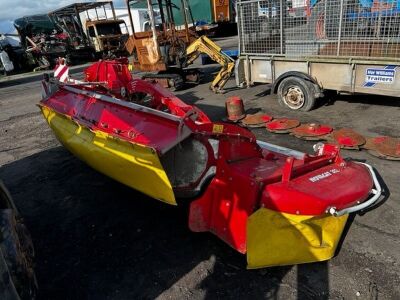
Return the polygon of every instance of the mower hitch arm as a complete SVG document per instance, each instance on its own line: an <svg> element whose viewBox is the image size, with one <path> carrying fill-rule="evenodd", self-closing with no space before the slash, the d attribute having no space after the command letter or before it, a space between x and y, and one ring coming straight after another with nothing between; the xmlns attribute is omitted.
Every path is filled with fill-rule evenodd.
<svg viewBox="0 0 400 300"><path fill-rule="evenodd" d="M374 188L372 188L371 192L373 195L371 198L364 202L360 204L347 208L337 211L335 207L331 207L328 211L331 215L339 217L340 216L360 211L374 204L380 197L382 193L382 189L378 180L376 176L375 172L371 166L365 163L357 162L358 163L363 165L367 167L370 173L374 183Z"/></svg>

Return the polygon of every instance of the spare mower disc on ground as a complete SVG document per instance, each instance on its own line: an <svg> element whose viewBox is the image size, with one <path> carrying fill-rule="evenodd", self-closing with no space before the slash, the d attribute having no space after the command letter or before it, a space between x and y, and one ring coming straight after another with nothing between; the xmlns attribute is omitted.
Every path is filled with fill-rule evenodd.
<svg viewBox="0 0 400 300"><path fill-rule="evenodd" d="M341 148L348 149L360 149L360 147L366 143L366 141L364 137L358 133L351 129L347 128L343 128L338 130L334 130L332 133L332 138L334 142L338 144Z"/></svg>
<svg viewBox="0 0 400 300"><path fill-rule="evenodd" d="M279 119L275 119L272 121L266 124L266 129L271 132L275 133L279 133L283 134L290 133L290 130L299 126L300 122L298 120L285 118L281 118Z"/></svg>
<svg viewBox="0 0 400 300"><path fill-rule="evenodd" d="M303 124L291 130L291 134L298 138L306 140L323 140L327 139L328 135L332 132L333 128L327 125L322 125L314 123L311 123L307 124Z"/></svg>
<svg viewBox="0 0 400 300"><path fill-rule="evenodd" d="M369 153L375 156L389 160L400 160L400 139L386 136L382 136L380 137L368 138L365 145L363 147L368 150Z"/></svg>
<svg viewBox="0 0 400 300"><path fill-rule="evenodd" d="M242 125L246 127L259 128L265 127L265 124L271 121L274 118L266 114L259 113L255 114L247 114L245 118L240 121Z"/></svg>

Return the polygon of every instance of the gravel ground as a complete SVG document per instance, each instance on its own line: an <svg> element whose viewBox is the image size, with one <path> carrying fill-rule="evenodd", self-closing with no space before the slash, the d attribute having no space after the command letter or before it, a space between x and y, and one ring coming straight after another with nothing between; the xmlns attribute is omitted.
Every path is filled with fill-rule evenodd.
<svg viewBox="0 0 400 300"><path fill-rule="evenodd" d="M13 84L0 84L0 176L9 188L33 236L37 256L36 267L41 299L260 299L400 299L400 240L399 236L400 206L399 162L383 161L363 151L343 151L343 155L368 162L378 170L386 185L386 200L380 206L364 215L351 218L349 229L338 255L328 262L257 270L246 270L245 257L237 253L210 233L191 233L187 226L187 205L172 207L151 199L96 172L75 158L60 145L51 132L36 106L40 97L40 83L19 81ZM364 135L384 135L400 136L399 101L391 98L358 96L341 96L309 113L291 112L279 107L275 96L256 96L267 87L257 86L250 89L235 90L230 80L230 91L224 95L214 95L208 90L208 83L177 92L187 102L195 104L216 120L224 117L224 102L227 96L238 95L244 99L246 108L251 112L264 111L276 117L295 117L304 122L324 122L336 127L350 127ZM252 130L260 139L302 151L311 152L313 143L299 140L287 135L273 135L262 129Z"/></svg>

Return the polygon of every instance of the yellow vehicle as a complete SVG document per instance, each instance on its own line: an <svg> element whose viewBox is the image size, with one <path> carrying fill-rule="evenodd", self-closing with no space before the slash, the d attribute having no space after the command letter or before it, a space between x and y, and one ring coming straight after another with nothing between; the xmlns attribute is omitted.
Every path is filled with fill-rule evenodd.
<svg viewBox="0 0 400 300"><path fill-rule="evenodd" d="M222 93L224 92L223 88L227 81L231 76L235 66L235 63L233 59L227 55L223 53L221 48L215 43L205 36L201 36L201 37L191 44L186 50L187 64L191 64L201 53L205 53L213 60L220 64L222 68L214 79L210 87L211 90L217 93Z"/></svg>
<svg viewBox="0 0 400 300"><path fill-rule="evenodd" d="M129 38L126 44L126 48L133 57L132 65L135 70L143 72L154 72L145 74L142 78L158 82L162 86L174 89L178 89L182 87L185 82L199 83L201 79L201 72L195 68L187 68L201 53L205 53L218 63L222 65L222 69L212 83L211 89L216 92L221 92L224 85L231 75L234 67L234 61L228 56L221 52L221 48L205 36L198 38L194 26L189 26L188 24L191 17L190 8L186 0L182 0L183 13L184 24L179 28L175 25L174 16L172 10L174 5L168 0L159 0L158 4L153 4L151 0L147 0L147 5L149 21L150 26L146 27L147 31L141 32L135 31L130 4L133 0L127 0L126 2L130 19L132 34ZM156 19L159 15L160 19Z"/></svg>

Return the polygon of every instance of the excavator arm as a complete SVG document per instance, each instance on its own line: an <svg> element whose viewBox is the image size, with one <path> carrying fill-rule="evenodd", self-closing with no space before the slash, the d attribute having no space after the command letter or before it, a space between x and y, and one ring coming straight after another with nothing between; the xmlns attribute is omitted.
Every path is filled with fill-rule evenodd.
<svg viewBox="0 0 400 300"><path fill-rule="evenodd" d="M222 68L214 79L210 87L210 89L216 93L222 93L224 92L223 88L227 81L230 77L234 69L235 63L233 59L227 55L223 53L221 48L215 43L205 36L202 36L187 47L186 52L187 64L190 65L197 58L203 53L207 54L212 60L220 64Z"/></svg>

